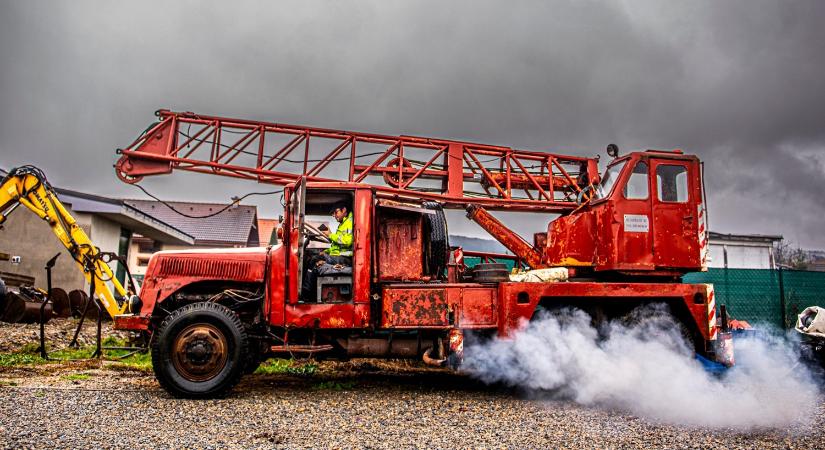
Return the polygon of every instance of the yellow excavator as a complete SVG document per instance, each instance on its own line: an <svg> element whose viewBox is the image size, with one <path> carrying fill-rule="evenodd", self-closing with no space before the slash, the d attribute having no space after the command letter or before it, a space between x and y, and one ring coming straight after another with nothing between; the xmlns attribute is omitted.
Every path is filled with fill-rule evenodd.
<svg viewBox="0 0 825 450"><path fill-rule="evenodd" d="M49 224L50 228L67 250L84 274L86 281L93 284L93 291L103 307L112 318L118 315L125 314L129 311L130 303L127 291L114 275L103 253L93 244L88 236L60 201L55 191L41 170L30 165L13 168L0 182L0 228L12 211L22 204ZM111 283L115 292L112 291L107 283Z"/></svg>

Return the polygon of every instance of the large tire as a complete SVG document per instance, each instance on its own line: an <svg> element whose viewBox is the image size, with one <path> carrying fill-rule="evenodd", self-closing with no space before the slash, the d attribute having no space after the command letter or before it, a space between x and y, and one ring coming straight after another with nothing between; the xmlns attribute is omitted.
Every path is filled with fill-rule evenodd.
<svg viewBox="0 0 825 450"><path fill-rule="evenodd" d="M211 302L202 302L186 305L171 313L162 323L158 329L152 348L152 362L156 377L162 387L175 397L186 398L214 398L224 396L239 382L248 359L248 339L243 325L237 315L227 307Z"/></svg>
<svg viewBox="0 0 825 450"><path fill-rule="evenodd" d="M473 267L473 281L480 283L492 283L505 282L509 281L509 273L504 263L479 263Z"/></svg>
<svg viewBox="0 0 825 450"><path fill-rule="evenodd" d="M435 214L425 214L426 227L429 235L429 243L426 254L426 265L428 274L437 279L442 279L448 264L450 252L449 237L446 217L441 204L434 202L424 202L423 206L428 209L434 210Z"/></svg>

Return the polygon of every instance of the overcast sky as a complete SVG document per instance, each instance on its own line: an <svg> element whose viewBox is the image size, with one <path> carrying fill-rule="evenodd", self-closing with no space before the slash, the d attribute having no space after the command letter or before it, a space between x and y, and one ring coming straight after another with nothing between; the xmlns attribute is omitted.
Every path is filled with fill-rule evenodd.
<svg viewBox="0 0 825 450"><path fill-rule="evenodd" d="M616 142L622 150L646 148L682 148L705 160L711 230L729 233L780 234L806 248L825 247L825 1L663 1L421 2L231 2L162 2L0 1L0 167L32 163L42 167L55 185L98 194L143 198L139 191L118 181L113 172L114 150L131 142L153 119L157 108L384 133L434 136L587 156L602 154L607 143ZM144 180L147 189L167 199L227 201L231 195L268 188L191 173ZM519 225L522 233L542 230L544 217ZM278 213L272 200L262 210L267 217ZM461 221L452 230L472 233Z"/></svg>

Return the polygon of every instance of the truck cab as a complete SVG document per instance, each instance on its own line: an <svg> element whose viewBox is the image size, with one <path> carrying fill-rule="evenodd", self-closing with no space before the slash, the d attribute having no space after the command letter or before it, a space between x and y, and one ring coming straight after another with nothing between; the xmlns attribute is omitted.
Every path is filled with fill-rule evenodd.
<svg viewBox="0 0 825 450"><path fill-rule="evenodd" d="M548 226L546 247L543 252L548 265L578 268L580 273L590 275L631 275L651 277L676 278L690 271L706 270L707 249L705 208L701 178L701 166L697 157L676 151L649 150L644 152L634 152L615 159L608 166L599 183L591 188L592 198L578 209L551 222Z"/></svg>

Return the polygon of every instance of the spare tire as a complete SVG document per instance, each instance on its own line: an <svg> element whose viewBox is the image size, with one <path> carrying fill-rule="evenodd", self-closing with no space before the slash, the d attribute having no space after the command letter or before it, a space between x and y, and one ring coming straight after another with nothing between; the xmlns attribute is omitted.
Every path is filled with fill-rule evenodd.
<svg viewBox="0 0 825 450"><path fill-rule="evenodd" d="M501 263L481 263L474 266L473 271L473 281L481 283L493 283L509 281L509 273L505 264Z"/></svg>
<svg viewBox="0 0 825 450"><path fill-rule="evenodd" d="M429 237L425 247L425 273L437 279L441 279L445 277L445 273L449 259L450 250L449 239L446 216L440 203L434 202L424 202L422 206L427 209L435 211L435 214L424 214L425 220L425 233Z"/></svg>

